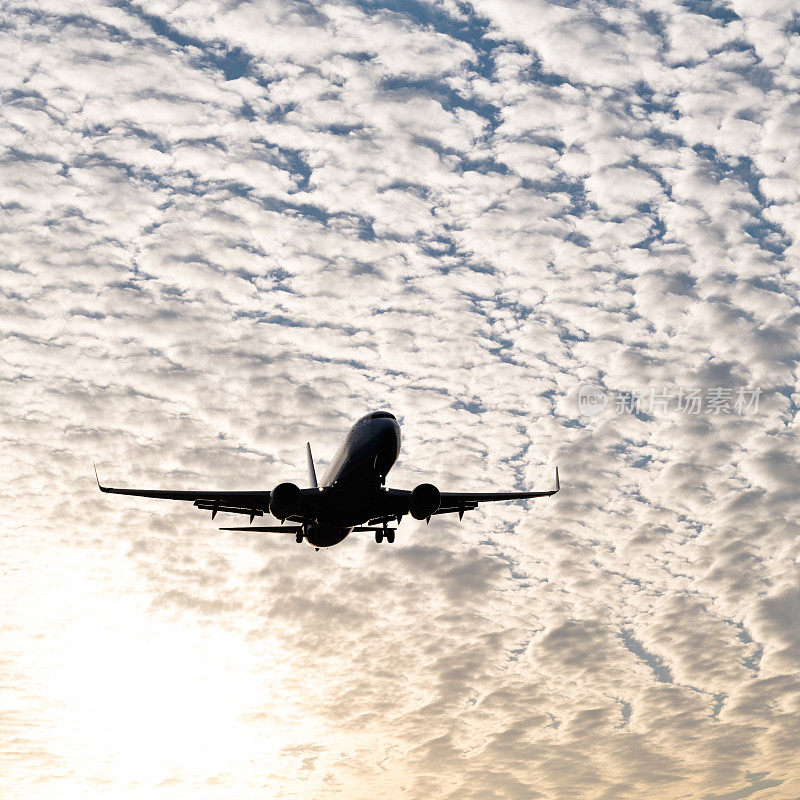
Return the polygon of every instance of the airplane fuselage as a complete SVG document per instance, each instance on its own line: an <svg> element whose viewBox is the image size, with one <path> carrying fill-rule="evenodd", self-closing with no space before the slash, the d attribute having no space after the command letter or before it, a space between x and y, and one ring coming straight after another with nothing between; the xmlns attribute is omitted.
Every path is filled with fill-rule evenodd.
<svg viewBox="0 0 800 800"><path fill-rule="evenodd" d="M319 491L325 493L325 502L306 526L305 538L313 547L330 547L343 541L354 527L380 515L383 508L382 498L386 476L399 455L401 442L400 428L397 420L386 412L378 412L361 417L351 428L323 477Z"/></svg>

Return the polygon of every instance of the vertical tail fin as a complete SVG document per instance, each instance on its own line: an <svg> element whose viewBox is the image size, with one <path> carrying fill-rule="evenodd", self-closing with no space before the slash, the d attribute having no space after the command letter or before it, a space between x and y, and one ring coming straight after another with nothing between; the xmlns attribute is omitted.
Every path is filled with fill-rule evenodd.
<svg viewBox="0 0 800 800"><path fill-rule="evenodd" d="M308 476L312 488L318 488L318 484L316 475L310 443L307 442L307 454Z"/></svg>

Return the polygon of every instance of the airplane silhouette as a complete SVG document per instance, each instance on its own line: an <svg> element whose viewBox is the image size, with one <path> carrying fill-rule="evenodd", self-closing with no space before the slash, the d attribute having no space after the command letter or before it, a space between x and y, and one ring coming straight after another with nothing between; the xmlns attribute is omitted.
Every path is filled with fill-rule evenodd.
<svg viewBox="0 0 800 800"><path fill-rule="evenodd" d="M386 411L378 411L363 416L351 428L319 485L316 476L310 444L306 444L310 488L302 489L292 483L281 483L271 491L184 491L114 488L102 486L95 470L98 487L103 492L144 497L192 501L197 508L211 511L212 519L221 511L249 515L251 521L267 512L283 523L287 520L298 524L273 526L225 527L219 530L286 533L294 534L297 542L306 541L317 549L339 544L352 532L374 532L376 542L393 542L396 528L387 527L390 521L400 522L406 513L419 520L446 513L458 513L460 520L466 511L475 509L479 503L551 496L561 490L556 466L556 487L550 491L473 493L443 492L430 483L422 483L412 490L385 488L386 476L399 455L401 439L399 425L394 415Z"/></svg>

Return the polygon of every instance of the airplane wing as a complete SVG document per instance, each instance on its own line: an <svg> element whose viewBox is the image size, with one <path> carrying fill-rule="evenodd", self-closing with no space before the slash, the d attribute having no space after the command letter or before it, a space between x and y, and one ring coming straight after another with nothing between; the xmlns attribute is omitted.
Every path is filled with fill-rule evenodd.
<svg viewBox="0 0 800 800"><path fill-rule="evenodd" d="M517 492L485 492L481 493L441 492L441 498L439 508L430 516L448 513L458 513L461 520L465 511L474 510L480 503L487 502L517 500L552 496L560 490L558 469L556 466L556 483L554 489L545 491ZM389 489L389 493L397 510L404 514L408 513L411 495L410 491L397 490Z"/></svg>
<svg viewBox="0 0 800 800"><path fill-rule="evenodd" d="M101 485L95 468L95 473L98 487L102 492L160 499L191 501L199 508L212 511L212 519L218 512L237 513L250 515L251 521L256 516L261 516L269 509L270 491L229 491L207 490L167 490L114 488Z"/></svg>

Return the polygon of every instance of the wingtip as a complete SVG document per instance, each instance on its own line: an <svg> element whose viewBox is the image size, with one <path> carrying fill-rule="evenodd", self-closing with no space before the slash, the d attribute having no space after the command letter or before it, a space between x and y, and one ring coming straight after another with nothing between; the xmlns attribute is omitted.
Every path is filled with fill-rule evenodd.
<svg viewBox="0 0 800 800"><path fill-rule="evenodd" d="M105 492L106 488L101 485L99 479L95 462L93 461L92 463L95 475L98 488L101 492Z"/></svg>
<svg viewBox="0 0 800 800"><path fill-rule="evenodd" d="M561 490L560 489L559 471L558 466L555 467L556 479L556 484L555 493L556 493Z"/></svg>

